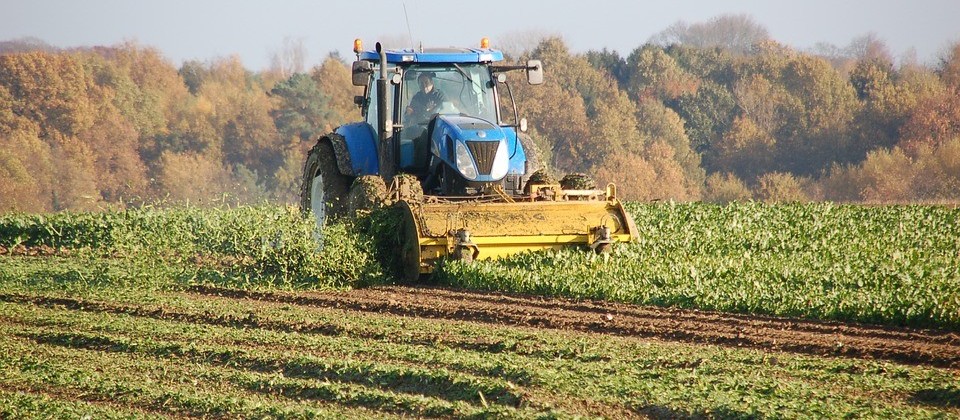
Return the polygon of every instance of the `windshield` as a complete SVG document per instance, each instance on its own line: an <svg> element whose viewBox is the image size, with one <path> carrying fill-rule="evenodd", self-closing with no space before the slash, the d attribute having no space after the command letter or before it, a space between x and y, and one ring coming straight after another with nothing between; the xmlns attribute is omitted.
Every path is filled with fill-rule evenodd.
<svg viewBox="0 0 960 420"><path fill-rule="evenodd" d="M401 105L404 115L405 123L416 123L428 121L434 114L463 114L483 119L496 124L497 120L493 87L487 67L480 64L452 64L426 67L422 66L411 66L404 72Z"/></svg>

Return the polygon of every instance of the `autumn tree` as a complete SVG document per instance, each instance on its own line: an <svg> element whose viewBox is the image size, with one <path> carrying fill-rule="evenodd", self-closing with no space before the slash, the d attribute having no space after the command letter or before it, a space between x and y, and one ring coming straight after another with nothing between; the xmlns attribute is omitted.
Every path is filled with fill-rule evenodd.
<svg viewBox="0 0 960 420"><path fill-rule="evenodd" d="M704 201L714 203L724 204L732 202L739 202L751 200L752 193L748 187L738 178L733 173L714 173L706 176L703 198Z"/></svg>
<svg viewBox="0 0 960 420"><path fill-rule="evenodd" d="M665 160L672 160L683 176L683 194L675 187L668 187L673 191L669 194L671 198L682 199L694 199L700 197L700 190L706 176L701 164L701 156L692 148L691 141L685 129L683 119L675 112L661 103L652 99L642 99L638 105L636 119L639 131L645 143L645 152L649 159L656 155L657 159L665 161L662 165L667 165ZM671 149L671 153L655 152L651 150L661 146L667 146ZM660 166L665 170L666 166Z"/></svg>
<svg viewBox="0 0 960 420"><path fill-rule="evenodd" d="M338 126L359 119L360 114L358 106L354 102L355 96L363 94L363 88L352 85L351 71L349 67L337 53L330 53L320 65L311 69L310 76L318 86L319 91L328 96L327 107L327 118L322 127L324 132L329 132Z"/></svg>
<svg viewBox="0 0 960 420"><path fill-rule="evenodd" d="M94 80L88 89L88 95L95 108L94 124L79 134L78 138L91 149L98 190L103 201L116 202L121 200L136 201L149 196L146 167L140 156L141 136L147 136L165 129L166 121L163 110L157 106L145 107L146 100L142 99L146 94L135 84L128 73L100 54L87 52L82 58L85 70Z"/></svg>
<svg viewBox="0 0 960 420"><path fill-rule="evenodd" d="M38 137L36 130L26 129L0 130L0 212L10 211L39 212L52 210L52 184L55 170L50 146ZM0 99L2 99L2 91L0 91Z"/></svg>
<svg viewBox="0 0 960 420"><path fill-rule="evenodd" d="M921 146L937 147L950 140L960 135L960 96L953 92L948 91L938 95L926 98L912 111L901 128L900 133L902 137L900 144L908 150L916 150Z"/></svg>
<svg viewBox="0 0 960 420"><path fill-rule="evenodd" d="M672 57L659 47L647 44L634 50L626 60L627 83L626 88L632 98L636 99L652 97L661 100L674 99L682 95L696 92L699 85L700 80L684 71Z"/></svg>
<svg viewBox="0 0 960 420"><path fill-rule="evenodd" d="M699 197L703 174L699 166L699 156L692 152L679 117L658 102L638 103L624 92L608 71L593 66L585 56L570 54L560 39L544 40L532 55L543 60L545 70L551 75L543 86L518 89L522 107L533 119L536 131L550 140L555 164L560 170L594 173L602 183L624 177L610 168L623 167L648 168L651 172L651 184L644 187L634 182L626 182L621 190L625 196L646 199L660 198L689 199Z"/></svg>
<svg viewBox="0 0 960 420"><path fill-rule="evenodd" d="M800 179L791 174L779 172L769 172L760 176L757 180L756 195L757 199L768 202L804 202L809 200Z"/></svg>
<svg viewBox="0 0 960 420"><path fill-rule="evenodd" d="M960 90L960 42L955 42L949 49L945 56L942 60L938 72L942 80L945 84L956 92Z"/></svg>
<svg viewBox="0 0 960 420"><path fill-rule="evenodd" d="M80 61L73 55L40 52L0 55L0 86L4 87L13 99L12 110L14 114L38 123L41 138L49 138L56 134L69 137L75 135L91 125L94 119L92 106L87 95L87 88L90 81Z"/></svg>
<svg viewBox="0 0 960 420"><path fill-rule="evenodd" d="M72 208L92 208L101 200L96 181L91 148L76 137L92 125L96 117L96 109L89 96L89 88L92 82L76 55L29 52L0 56L0 85L6 93L5 107L15 116L11 122L22 127L6 132L3 141L13 148L16 140L29 142L30 151L48 152L50 165L24 165L25 160L35 159L30 156L7 157L8 171L24 183L37 185L36 190L48 194L40 199L42 207L51 211ZM45 144L41 146L30 140L35 137ZM19 160L21 170L17 171L14 159ZM38 155L36 159L43 161L44 156Z"/></svg>
<svg viewBox="0 0 960 420"><path fill-rule="evenodd" d="M584 171L596 162L603 159L604 150L591 142L592 133L588 116L587 103L565 73L567 65L566 61L570 59L568 50L560 39L553 38L543 41L531 55L543 60L545 71L550 75L541 86L527 86L520 74L510 74L515 96L518 101L518 107L529 120L534 129L545 141L548 145L554 160L551 166L565 172Z"/></svg>
<svg viewBox="0 0 960 420"><path fill-rule="evenodd" d="M734 173L738 178L752 182L758 175L776 169L777 140L769 133L748 117L738 117L733 123L731 129L725 133L722 138L713 144L710 151L709 165L713 171Z"/></svg>
<svg viewBox="0 0 960 420"><path fill-rule="evenodd" d="M960 135L960 43L955 43L936 71L940 79L932 81L928 79L916 84L923 87L916 89L919 93L915 95L918 99L915 107L908 108L908 113L903 124L900 128L901 144L907 151L915 151L924 145L935 148L940 146Z"/></svg>

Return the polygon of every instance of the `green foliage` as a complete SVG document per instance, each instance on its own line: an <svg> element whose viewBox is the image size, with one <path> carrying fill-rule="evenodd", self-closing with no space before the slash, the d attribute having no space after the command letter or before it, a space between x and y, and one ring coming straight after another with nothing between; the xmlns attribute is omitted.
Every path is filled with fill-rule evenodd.
<svg viewBox="0 0 960 420"><path fill-rule="evenodd" d="M628 82L627 64L625 59L620 57L619 53L604 48L600 51L591 50L586 53L586 58L593 67L599 69L604 70L610 74L618 83L621 89L624 89Z"/></svg>
<svg viewBox="0 0 960 420"><path fill-rule="evenodd" d="M820 204L769 205L751 202L722 206L695 204L630 205L641 238L638 243L616 247L612 255L594 255L577 249L550 253L525 253L500 261L481 261L473 265L447 264L439 275L443 283L463 287L580 298L603 299L635 303L751 313L960 329L960 267L957 263L960 246L960 210L940 207L911 206L867 207Z"/></svg>
<svg viewBox="0 0 960 420"><path fill-rule="evenodd" d="M179 280L201 281L205 278L228 279L232 283L251 286L270 284L288 287L345 287L373 281L384 274L375 258L373 241L349 222L324 227L321 235L324 246L318 250L314 220L291 207L272 206L244 207L235 208L216 208L204 209L187 207L162 210L151 208L113 212L38 214L34 215L14 214L0 216L0 247L46 247L112 258L130 259L137 264L158 265L168 264L186 271L179 276Z"/></svg>
<svg viewBox="0 0 960 420"><path fill-rule="evenodd" d="M271 91L272 95L280 99L281 105L272 113L275 124L281 135L298 139L302 141L314 140L323 133L324 126L322 125L329 117L330 112L326 103L329 99L308 74L298 73L275 85Z"/></svg>
<svg viewBox="0 0 960 420"><path fill-rule="evenodd" d="M731 127L737 105L731 92L713 81L704 81L694 94L684 94L670 101L666 101L665 105L676 111L682 119L686 133L689 138L689 148L700 151L719 139Z"/></svg>

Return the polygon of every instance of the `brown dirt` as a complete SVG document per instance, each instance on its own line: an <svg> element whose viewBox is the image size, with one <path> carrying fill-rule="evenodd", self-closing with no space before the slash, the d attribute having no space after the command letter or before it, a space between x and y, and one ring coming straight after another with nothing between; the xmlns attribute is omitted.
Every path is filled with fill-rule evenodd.
<svg viewBox="0 0 960 420"><path fill-rule="evenodd" d="M0 256L69 256L71 252L69 249L61 248L54 248L46 245L34 246L25 246L21 244L10 247L0 246Z"/></svg>
<svg viewBox="0 0 960 420"><path fill-rule="evenodd" d="M924 365L960 369L960 333L945 331L879 326L851 323L817 321L764 316L754 316L704 311L660 308L594 301L579 301L507 294L474 292L437 288L378 287L344 292L312 292L290 293L256 292L196 286L190 291L200 294L276 302L435 319L463 320L504 325L581 331L695 343L702 343L816 355L888 360L907 364Z"/></svg>

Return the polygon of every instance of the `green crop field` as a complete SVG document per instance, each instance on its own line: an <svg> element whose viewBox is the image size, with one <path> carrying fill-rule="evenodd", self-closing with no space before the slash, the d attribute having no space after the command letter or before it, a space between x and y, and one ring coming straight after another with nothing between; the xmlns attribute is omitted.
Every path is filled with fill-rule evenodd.
<svg viewBox="0 0 960 420"><path fill-rule="evenodd" d="M356 418L406 416L447 417L564 418L581 415L621 418L626 416L839 417L850 415L890 418L916 418L960 415L956 372L946 369L907 366L886 362L828 358L563 331L505 327L461 321L430 320L289 303L247 300L206 294L189 287L142 288L131 284L66 289L63 278L53 279L40 291L6 278L0 286L0 417L146 417L171 416L278 417L339 417ZM56 257L47 264L80 276L98 275L84 263ZM41 263L37 257L17 257L21 272ZM117 263L109 271L140 270Z"/></svg>
<svg viewBox="0 0 960 420"><path fill-rule="evenodd" d="M326 228L322 249L317 247L311 222L289 207L264 206L229 209L146 209L101 213L0 216L0 418L104 418L205 416L226 417L474 417L543 418L648 416L936 418L960 416L960 379L954 369L598 334L386 314L372 310L221 295L207 290L261 290L293 296L393 282L388 214ZM435 280L443 284L473 288L751 313L922 326L949 333L960 327L959 210L940 207L865 207L822 204L770 205L747 203L722 207L697 204L631 205L642 239L603 257L579 251L522 255L503 261L445 265Z"/></svg>
<svg viewBox="0 0 960 420"><path fill-rule="evenodd" d="M935 206L895 206L873 207L824 203L772 205L753 202L723 206L700 204L633 204L628 205L640 232L640 243L618 246L613 254L597 256L580 250L524 254L506 260L484 261L471 265L445 264L433 280L451 286L579 298L591 298L641 304L900 325L960 329L960 209ZM336 224L326 227L324 245L318 253L312 224L292 208L266 206L223 209L130 210L126 212L0 216L0 245L12 250L18 246L73 250L88 257L108 255L137 259L161 270L176 265L178 272L159 275L185 282L226 282L232 285L311 288L350 287L395 282L393 255L396 239L390 214L375 214L359 222ZM142 276L134 282L154 281L157 276Z"/></svg>
<svg viewBox="0 0 960 420"><path fill-rule="evenodd" d="M960 209L931 206L901 206L871 207L823 203L770 205L755 202L724 206L697 204L664 204L646 205L634 203L628 206L640 232L640 243L619 247L611 256L599 256L573 250L548 254L525 254L506 260L468 265L448 264L441 273L442 282L461 287L572 297L603 299L642 304L865 322L960 329Z"/></svg>

